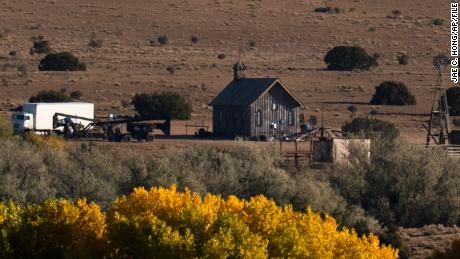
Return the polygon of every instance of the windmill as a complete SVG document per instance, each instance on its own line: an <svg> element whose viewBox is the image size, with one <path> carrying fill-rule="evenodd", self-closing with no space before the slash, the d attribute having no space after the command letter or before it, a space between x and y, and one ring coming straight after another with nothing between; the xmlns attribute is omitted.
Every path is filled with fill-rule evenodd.
<svg viewBox="0 0 460 259"><path fill-rule="evenodd" d="M432 139L436 145L446 145L450 144L449 137L451 131L449 115L449 108L447 100L446 89L444 83L444 78L443 74L446 70L450 62L449 58L443 54L439 54L433 58L433 65L438 72L438 76L431 111L430 118L427 130L427 134L426 145L430 145Z"/></svg>

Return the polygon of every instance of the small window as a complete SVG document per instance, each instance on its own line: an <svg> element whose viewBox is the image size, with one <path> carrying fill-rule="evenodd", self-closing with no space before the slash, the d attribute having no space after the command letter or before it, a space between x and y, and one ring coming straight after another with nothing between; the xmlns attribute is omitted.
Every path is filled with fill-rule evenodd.
<svg viewBox="0 0 460 259"><path fill-rule="evenodd" d="M259 110L256 112L256 124L257 126L261 126L262 124L262 112L263 111Z"/></svg>
<svg viewBox="0 0 460 259"><path fill-rule="evenodd" d="M272 110L278 110L278 103L274 102L273 102L272 106Z"/></svg>
<svg viewBox="0 0 460 259"><path fill-rule="evenodd" d="M289 126L293 126L294 124L294 112L292 111L288 111L288 114L287 123Z"/></svg>
<svg viewBox="0 0 460 259"><path fill-rule="evenodd" d="M222 111L219 111L219 120L222 125L224 123L224 119L223 116Z"/></svg>

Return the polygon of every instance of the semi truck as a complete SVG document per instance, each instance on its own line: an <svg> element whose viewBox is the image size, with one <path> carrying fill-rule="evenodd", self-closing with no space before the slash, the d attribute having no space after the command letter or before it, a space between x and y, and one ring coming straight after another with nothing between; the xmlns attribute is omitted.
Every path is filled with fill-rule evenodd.
<svg viewBox="0 0 460 259"><path fill-rule="evenodd" d="M63 102L61 103L28 103L24 104L21 111L13 114L12 118L13 128L15 133L33 132L42 134L59 133L64 133L64 127L62 126L56 128L53 119L56 119L55 114L65 114L72 115L72 117L65 118L63 115L61 119L68 119L72 120L72 123L81 125L84 128L90 125L94 119L94 103L70 102Z"/></svg>

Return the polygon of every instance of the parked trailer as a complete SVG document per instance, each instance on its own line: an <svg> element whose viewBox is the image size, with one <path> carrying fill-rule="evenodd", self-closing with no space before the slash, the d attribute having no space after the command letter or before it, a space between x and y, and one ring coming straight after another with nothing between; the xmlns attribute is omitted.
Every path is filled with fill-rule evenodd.
<svg viewBox="0 0 460 259"><path fill-rule="evenodd" d="M171 121L170 117L133 117L121 119L111 119L104 121L97 121L93 119L59 113L54 114L54 127L64 127L64 138L93 138L119 142L122 141L127 142L133 139L151 141L155 140L154 129L160 129L165 135L169 136L170 134ZM73 122L76 120L91 122L86 126Z"/></svg>
<svg viewBox="0 0 460 259"><path fill-rule="evenodd" d="M71 119L73 124L80 124L84 127L88 126L94 118L94 104L90 103L68 102L64 102L62 103L27 103L23 105L21 112L13 114L12 119L13 127L15 133L33 132L40 133L63 133L65 127L54 127L53 118L56 113L71 115L76 117ZM80 117L87 118L91 120L82 120L77 118Z"/></svg>

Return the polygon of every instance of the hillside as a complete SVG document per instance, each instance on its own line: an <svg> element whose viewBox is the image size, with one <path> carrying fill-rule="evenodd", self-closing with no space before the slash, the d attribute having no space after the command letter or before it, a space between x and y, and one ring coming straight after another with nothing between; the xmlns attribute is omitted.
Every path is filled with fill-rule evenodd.
<svg viewBox="0 0 460 259"><path fill-rule="evenodd" d="M183 94L194 104L194 121L204 121L210 123L211 111L207 104L231 79L231 66L240 53L249 70L249 76L277 76L300 97L307 106L306 115L320 115L320 109L324 110L325 124L337 128L351 116L346 107L356 105L359 115L368 114L372 109L384 114L378 117L396 122L405 136L411 135L411 141L419 142L424 136L424 131L420 124L428 118L422 115L429 112L432 98L432 91L436 78L430 61L434 55L449 50L449 2L388 0L384 1L327 1L328 6L340 8L340 13L318 13L313 10L324 5L324 1L310 1L290 0L281 2L274 0L246 1L218 0L149 1L143 0L123 1L64 1L60 0L32 1L17 0L0 2L0 110L5 111L21 104L41 89L65 89L69 92L79 90L83 92L83 99L96 103L98 113L102 115L110 111L129 113L131 108L122 106L134 93L170 90ZM325 72L324 56L328 50L337 45L359 45L371 53L379 53L379 67L367 72ZM37 65L41 56L28 54L32 43L31 37L43 35L56 51L71 51L87 64L88 71L74 73L38 72ZM384 80L401 80L415 93L418 105L411 107L375 107L366 104L372 96L375 87ZM399 65L396 57L400 51L410 55L410 63L405 66ZM102 41L102 48L89 49L88 42L92 36ZM169 44L162 46L155 40L161 35L167 36ZM444 26L435 26L432 21L436 18L444 19ZM191 43L192 35L199 39L196 44ZM222 59L216 58L221 53L227 56ZM13 56L8 55L11 50L18 52ZM400 10L400 15L394 15L393 10Z"/></svg>

